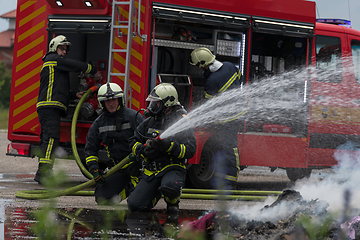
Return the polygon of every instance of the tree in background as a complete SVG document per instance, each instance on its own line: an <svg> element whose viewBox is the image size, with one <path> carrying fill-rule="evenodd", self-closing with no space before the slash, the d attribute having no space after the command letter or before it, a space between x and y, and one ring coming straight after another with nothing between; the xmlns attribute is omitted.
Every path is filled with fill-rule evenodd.
<svg viewBox="0 0 360 240"><path fill-rule="evenodd" d="M4 109L8 109L9 107L10 98L11 80L11 70L7 69L6 66L5 62L0 62L0 108Z"/></svg>

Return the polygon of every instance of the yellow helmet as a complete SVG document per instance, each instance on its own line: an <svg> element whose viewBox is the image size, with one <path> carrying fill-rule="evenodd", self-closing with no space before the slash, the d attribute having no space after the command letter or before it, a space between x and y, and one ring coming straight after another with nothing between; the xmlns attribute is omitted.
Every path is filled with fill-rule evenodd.
<svg viewBox="0 0 360 240"><path fill-rule="evenodd" d="M176 89L172 84L168 83L162 83L158 85L157 85L151 92L146 100L147 101L162 101L165 107L173 106L176 105L180 105L180 103L178 100L178 94Z"/></svg>
<svg viewBox="0 0 360 240"><path fill-rule="evenodd" d="M201 68L202 68L212 63L215 59L215 57L209 49L204 47L200 47L200 48L195 49L191 52L190 59L190 64L195 65Z"/></svg>
<svg viewBox="0 0 360 240"><path fill-rule="evenodd" d="M172 84L168 83L162 83L158 85L151 91L151 92L147 98L146 101L150 101L150 103L147 109L147 112L149 112L149 115L154 116L160 114L167 107L178 105L180 105L180 103L178 100L178 94L176 89ZM155 104L158 103L160 104Z"/></svg>
<svg viewBox="0 0 360 240"><path fill-rule="evenodd" d="M67 46L67 50L69 51L71 46L71 44L67 39L66 37L62 35L58 35L50 41L49 46L49 52L56 52L58 46L63 45Z"/></svg>
<svg viewBox="0 0 360 240"><path fill-rule="evenodd" d="M102 102L106 100L117 98L123 98L119 100L119 104L122 106L126 105L125 104L124 95L123 91L119 85L115 83L106 83L101 86L98 91L98 97L97 97L99 104L99 105L102 110L104 106L103 106Z"/></svg>

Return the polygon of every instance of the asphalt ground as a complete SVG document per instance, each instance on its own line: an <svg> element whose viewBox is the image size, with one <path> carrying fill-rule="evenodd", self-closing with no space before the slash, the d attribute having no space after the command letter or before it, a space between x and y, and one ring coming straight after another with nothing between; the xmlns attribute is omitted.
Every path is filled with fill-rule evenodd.
<svg viewBox="0 0 360 240"><path fill-rule="evenodd" d="M9 141L7 138L7 132L3 130L0 133L0 199L10 204L19 205L25 207L32 207L40 206L44 200L33 200L15 197L15 193L19 191L28 190L40 190L45 189L33 180L38 164L38 159L21 157L7 156L6 151ZM274 172L270 172L270 168L260 167L250 167L240 172L237 185L237 189L254 190L262 190L281 191L292 187L292 183L286 176L285 170L279 169ZM79 168L74 160L56 159L54 167L55 171L61 169L65 171L68 176L64 188L79 185L89 180L82 175ZM64 208L69 207L76 208L101 209L105 206L98 206L95 201L93 196L62 196L55 199L59 208ZM215 210L219 205L219 200L181 199L180 205L180 209L195 210ZM244 205L262 204L262 201L226 201L226 205L236 207ZM164 201L160 200L154 209L166 209L166 205ZM312 174L312 178L317 178L321 177L322 171L317 172L315 170ZM119 204L126 208L126 199ZM89 191L94 190L94 186L82 190Z"/></svg>
<svg viewBox="0 0 360 240"><path fill-rule="evenodd" d="M272 196L266 199L252 201L236 200L210 200L182 198L180 204L180 214L174 219L166 215L166 204L162 198L150 213L131 213L127 208L126 200L114 206L101 206L96 204L93 196L61 196L54 199L35 200L16 197L17 192L31 190L45 190L33 180L38 164L37 158L31 158L7 156L6 151L8 143L7 132L0 130L0 239L32 239L37 236L30 230L37 222L41 224L40 220L34 217L34 212L37 212L50 204L56 212L56 224L60 229L67 228L62 239L71 236L75 239L89 239L89 236L100 236L105 231L114 239L123 239L134 238L134 232L142 239L164 239L158 237L160 226L157 230L153 230L154 222L162 225L169 221L175 221L181 229L187 222L192 221L212 211L243 212L249 209L262 209L266 205L270 205L275 202L278 196ZM260 190L281 192L286 189L291 189L293 183L287 178L285 170L279 168L273 172L267 167L249 167L240 172L236 188L243 190ZM63 188L73 187L88 181L82 174L79 168L74 160L56 159L53 171L63 170L67 175ZM312 173L310 180L317 181L327 176L332 171L317 170ZM83 191L93 191L96 186L90 186ZM105 227L110 218L112 222L111 228ZM103 239L102 237L94 238L90 239ZM122 217L125 213L126 221ZM108 217L111 216L118 216L118 218Z"/></svg>

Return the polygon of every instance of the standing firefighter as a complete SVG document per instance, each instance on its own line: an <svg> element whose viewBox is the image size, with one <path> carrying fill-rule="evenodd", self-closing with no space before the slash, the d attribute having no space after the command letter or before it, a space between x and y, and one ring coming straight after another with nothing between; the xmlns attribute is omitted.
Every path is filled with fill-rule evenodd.
<svg viewBox="0 0 360 240"><path fill-rule="evenodd" d="M236 115L221 120L213 126L213 139L216 143L212 148L214 152L212 161L213 161L216 174L216 182L213 183L213 187L220 188L231 188L237 180L239 169L239 154L237 146L238 141L237 137L239 126ZM241 73L235 65L229 62L221 62L216 59L209 49L202 47L193 50L190 56L190 64L194 65L204 70L205 84L205 89L204 93L206 99L211 99L228 90L240 87L241 79Z"/></svg>
<svg viewBox="0 0 360 240"><path fill-rule="evenodd" d="M92 65L88 63L66 58L67 53L70 50L71 44L64 35L59 35L51 40L49 44L49 51L42 59L44 62L40 74L40 84L38 100L36 106L40 124L41 125L40 144L41 154L40 152L38 169L35 176L34 180L41 184L42 184L45 176L52 169L55 157L55 153L56 149L59 145L60 137L60 118L67 115L66 114L69 104L70 98L80 98L84 92L70 92L70 85L69 72L76 72L81 71L87 74L95 74L93 79L97 81L101 79L101 73L96 70Z"/></svg>
<svg viewBox="0 0 360 240"><path fill-rule="evenodd" d="M188 129L164 139L154 138L161 134L173 124L187 113L178 100L178 95L174 86L167 83L162 83L154 88L146 100L150 102L146 111L150 116L145 121L140 124L130 142L133 154L143 163L143 171L139 183L128 199L128 206L131 211L150 211L157 203L163 194L164 199L167 204L167 213L178 213L181 191L185 184L186 172L185 160L194 156L196 149L196 142L193 130Z"/></svg>
<svg viewBox="0 0 360 240"><path fill-rule="evenodd" d="M132 152L129 146L129 138L133 136L136 126L144 120L143 115L139 114L134 110L125 107L124 100L124 94L120 86L114 83L108 83L101 86L98 92L98 100L100 107L105 111L93 123L89 130L86 140L85 151L86 163L89 170L98 184L95 190L95 201L100 204L117 203L126 198L138 181L138 177L140 174L141 163L137 162L131 162L125 165L118 171L109 176L107 179L104 179L98 163L98 152L102 143L105 147L107 154L110 159L108 166L110 168L118 163Z"/></svg>

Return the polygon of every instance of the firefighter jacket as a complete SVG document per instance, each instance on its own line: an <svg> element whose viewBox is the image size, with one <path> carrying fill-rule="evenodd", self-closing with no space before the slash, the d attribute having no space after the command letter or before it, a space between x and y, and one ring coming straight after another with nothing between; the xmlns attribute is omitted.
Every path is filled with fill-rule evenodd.
<svg viewBox="0 0 360 240"><path fill-rule="evenodd" d="M204 73L204 76L206 80L205 87L205 98L208 99L212 98L219 94L220 94L229 89L235 88L240 86L241 80L240 82L241 74L237 67L233 64L229 62L223 62L223 65L215 72L210 72L210 70L206 70Z"/></svg>
<svg viewBox="0 0 360 240"><path fill-rule="evenodd" d="M242 78L241 74L237 67L232 63L228 62L223 62L223 64L217 71L213 72L207 70L203 73L206 80L204 94L205 92L205 98L208 99L214 98L214 97L219 95L228 90L240 87L241 82ZM223 114L222 118L217 120L215 124L222 124L230 122L237 120L246 114L246 110L242 110L236 113L230 112ZM228 103L223 103L226 104Z"/></svg>
<svg viewBox="0 0 360 240"><path fill-rule="evenodd" d="M165 152L159 151L158 156L153 159L143 158L143 164L144 172L143 176L148 179L150 179L156 176L161 177L167 172L174 169L182 171L186 171L185 161L195 155L196 149L196 141L193 129L185 129L184 131L168 137L172 144L171 150ZM161 134L174 123L186 114L186 110L181 106L173 106L171 112L160 116L150 117L144 120L139 126L135 132L134 136L130 140L130 146L134 155L136 155L137 148L146 143L147 139L152 139L154 132Z"/></svg>
<svg viewBox="0 0 360 240"><path fill-rule="evenodd" d="M143 115L137 113L135 110L124 107L119 107L121 108L114 113L110 113L106 111L97 118L93 123L88 132L86 139L85 151L86 163L90 171L96 168L99 168L98 159L98 152L103 144L113 165L114 165L121 161L131 153L131 149L129 147L129 138L133 136L136 128L144 119ZM132 164L130 163L122 167L125 168Z"/></svg>
<svg viewBox="0 0 360 240"><path fill-rule="evenodd" d="M43 59L44 62L40 74L40 85L38 98L37 105L37 109L44 108L58 108L66 112L68 107L71 96L70 95L70 87L69 72L75 72L82 71L87 74L95 74L98 70L87 63L71 59L65 58L61 56L54 52L50 52L45 55Z"/></svg>

